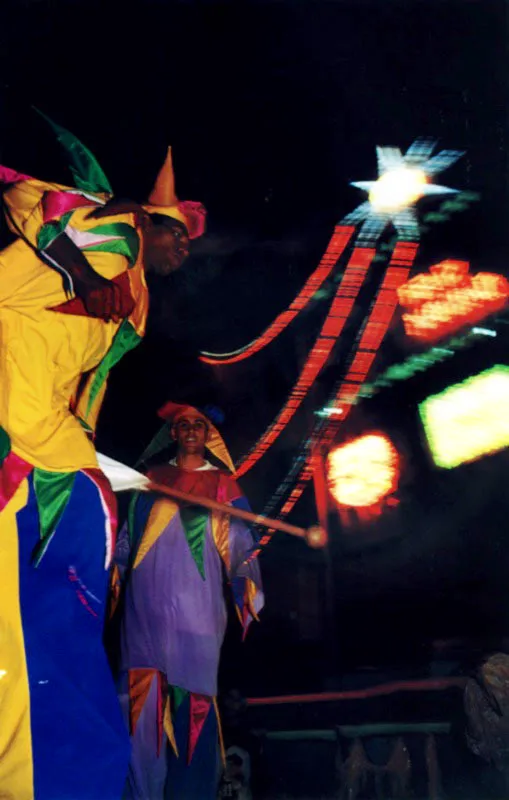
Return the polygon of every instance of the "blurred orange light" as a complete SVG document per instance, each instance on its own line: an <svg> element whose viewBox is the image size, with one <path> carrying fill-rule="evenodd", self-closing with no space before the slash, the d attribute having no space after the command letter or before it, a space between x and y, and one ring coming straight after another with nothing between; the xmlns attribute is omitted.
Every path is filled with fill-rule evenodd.
<svg viewBox="0 0 509 800"><path fill-rule="evenodd" d="M469 274L469 263L464 261L446 260L431 267L429 274L419 274L398 289L399 302L407 311L402 315L406 332L410 337L425 341L430 341L452 333L462 326L479 322L486 316L502 309L507 303L509 295L509 283L503 276L491 273Z"/></svg>
<svg viewBox="0 0 509 800"><path fill-rule="evenodd" d="M341 506L357 508L371 508L397 489L399 478L399 459L397 451L388 437L379 433L372 433L361 437L333 449L329 454L327 460L327 477L329 489L336 502Z"/></svg>

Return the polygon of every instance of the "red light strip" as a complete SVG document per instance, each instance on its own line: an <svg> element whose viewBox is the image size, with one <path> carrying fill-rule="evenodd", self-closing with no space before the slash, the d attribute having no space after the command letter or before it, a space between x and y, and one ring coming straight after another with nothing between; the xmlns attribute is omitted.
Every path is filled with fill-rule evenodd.
<svg viewBox="0 0 509 800"><path fill-rule="evenodd" d="M202 352L199 358L202 362L213 365L219 365L232 364L246 359L267 346L289 325L301 310L303 310L323 283L329 276L338 260L344 251L356 227L350 226L337 225L325 252L320 261L318 266L306 282L287 310L281 313L267 329L254 341L234 353L215 354Z"/></svg>
<svg viewBox="0 0 509 800"><path fill-rule="evenodd" d="M351 312L372 260L376 249L360 247L354 249L351 256L321 331L312 349L297 381L286 403L275 420L270 425L251 451L236 469L236 477L240 477L253 467L276 440L290 421L306 396L310 388L328 359L336 341L340 335Z"/></svg>
<svg viewBox="0 0 509 800"><path fill-rule="evenodd" d="M356 351L344 380L340 383L331 407L342 407L343 413L332 418L321 435L317 444L327 447L331 445L340 426L344 422L359 391L366 379L390 324L398 303L397 289L407 281L413 263L418 249L418 243L408 242L398 242L395 247L388 267L362 334ZM291 511L302 494L316 467L316 457L312 454L307 461L296 484L281 509L279 516L284 517Z"/></svg>
<svg viewBox="0 0 509 800"><path fill-rule="evenodd" d="M360 689L297 695L247 698L247 706L257 706L314 703L321 702L350 701L390 695L399 692L412 692L444 690L451 688L464 688L467 682L467 677L457 676L459 677L431 678L396 681Z"/></svg>

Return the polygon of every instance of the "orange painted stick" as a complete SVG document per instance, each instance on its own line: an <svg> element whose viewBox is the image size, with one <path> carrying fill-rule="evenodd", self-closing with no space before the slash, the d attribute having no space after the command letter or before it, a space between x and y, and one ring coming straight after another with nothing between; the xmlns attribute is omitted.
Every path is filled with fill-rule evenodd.
<svg viewBox="0 0 509 800"><path fill-rule="evenodd" d="M178 501L201 506L211 510L223 512L251 523L289 534L300 538L304 538L310 547L321 548L327 543L327 535L325 530L319 526L313 526L307 529L290 524L281 520L271 518L225 504L207 497L195 495L157 483L150 482L147 488L152 491Z"/></svg>

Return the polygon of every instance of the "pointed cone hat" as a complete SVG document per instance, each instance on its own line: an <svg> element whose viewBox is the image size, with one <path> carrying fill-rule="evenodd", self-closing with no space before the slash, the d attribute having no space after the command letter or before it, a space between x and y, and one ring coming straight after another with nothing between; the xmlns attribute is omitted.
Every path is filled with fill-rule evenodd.
<svg viewBox="0 0 509 800"><path fill-rule="evenodd" d="M153 214L158 214L175 219L185 225L191 240L204 234L206 212L204 207L199 203L191 201L180 202L176 193L172 154L172 148L168 147L165 160L157 176L154 186L144 207L147 212Z"/></svg>
<svg viewBox="0 0 509 800"><path fill-rule="evenodd" d="M178 205L178 200L175 189L175 183L172 153L172 148L168 147L166 157L157 177L153 188L148 199L150 204L161 207L170 207Z"/></svg>
<svg viewBox="0 0 509 800"><path fill-rule="evenodd" d="M172 442L171 429L180 416L190 413L203 417L208 427L208 435L205 447L233 473L235 469L234 464L224 441L218 430L207 415L190 405L167 402L158 412L158 416L164 420L165 424L156 435L145 450L137 463L138 465L149 460L168 446Z"/></svg>

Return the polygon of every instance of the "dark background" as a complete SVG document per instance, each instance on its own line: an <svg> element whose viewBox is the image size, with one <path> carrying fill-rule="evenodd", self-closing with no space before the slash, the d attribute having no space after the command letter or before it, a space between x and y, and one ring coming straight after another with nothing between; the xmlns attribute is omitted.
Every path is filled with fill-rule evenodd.
<svg viewBox="0 0 509 800"><path fill-rule="evenodd" d="M364 199L348 182L376 178L375 144L406 147L418 136L436 137L440 147L465 150L465 157L438 179L444 184L479 194L480 200L426 231L416 266L424 268L446 256L467 258L476 270L507 271L507 16L505 3L486 0L306 2L103 2L19 0L3 4L0 14L1 72L0 156L2 163L45 179L69 181L61 154L46 127L29 108L33 103L74 133L94 152L119 195L144 199L169 143L173 143L179 195L204 202L209 212L209 234L195 245L186 270L154 288L149 332L143 345L114 370L99 429L98 448L132 464L158 427L156 409L167 399L219 406L225 413L224 432L235 458L246 452L281 408L327 310L327 300L317 301L268 349L240 365L213 369L198 362L198 350L233 350L257 336L291 301L320 258L335 223ZM412 410L420 393L472 373L494 360L492 342L447 369L371 404L368 417L397 430L411 466L397 513L352 536L332 520L331 561L286 537L275 539L262 558L268 601L263 624L252 631L241 655L233 643L223 682L257 693L308 690L349 682L347 675L369 665L371 675L429 671L431 662L447 659L453 671L502 641L507 631L507 457L504 453L446 475L430 468ZM283 477L318 408L340 376L344 360L371 295L368 282L352 325L308 402L274 448L241 482L255 509L263 507ZM397 321L378 363L399 360L407 352ZM311 497L306 498L291 518L304 525L315 521ZM497 360L505 359L504 336L499 336Z"/></svg>

